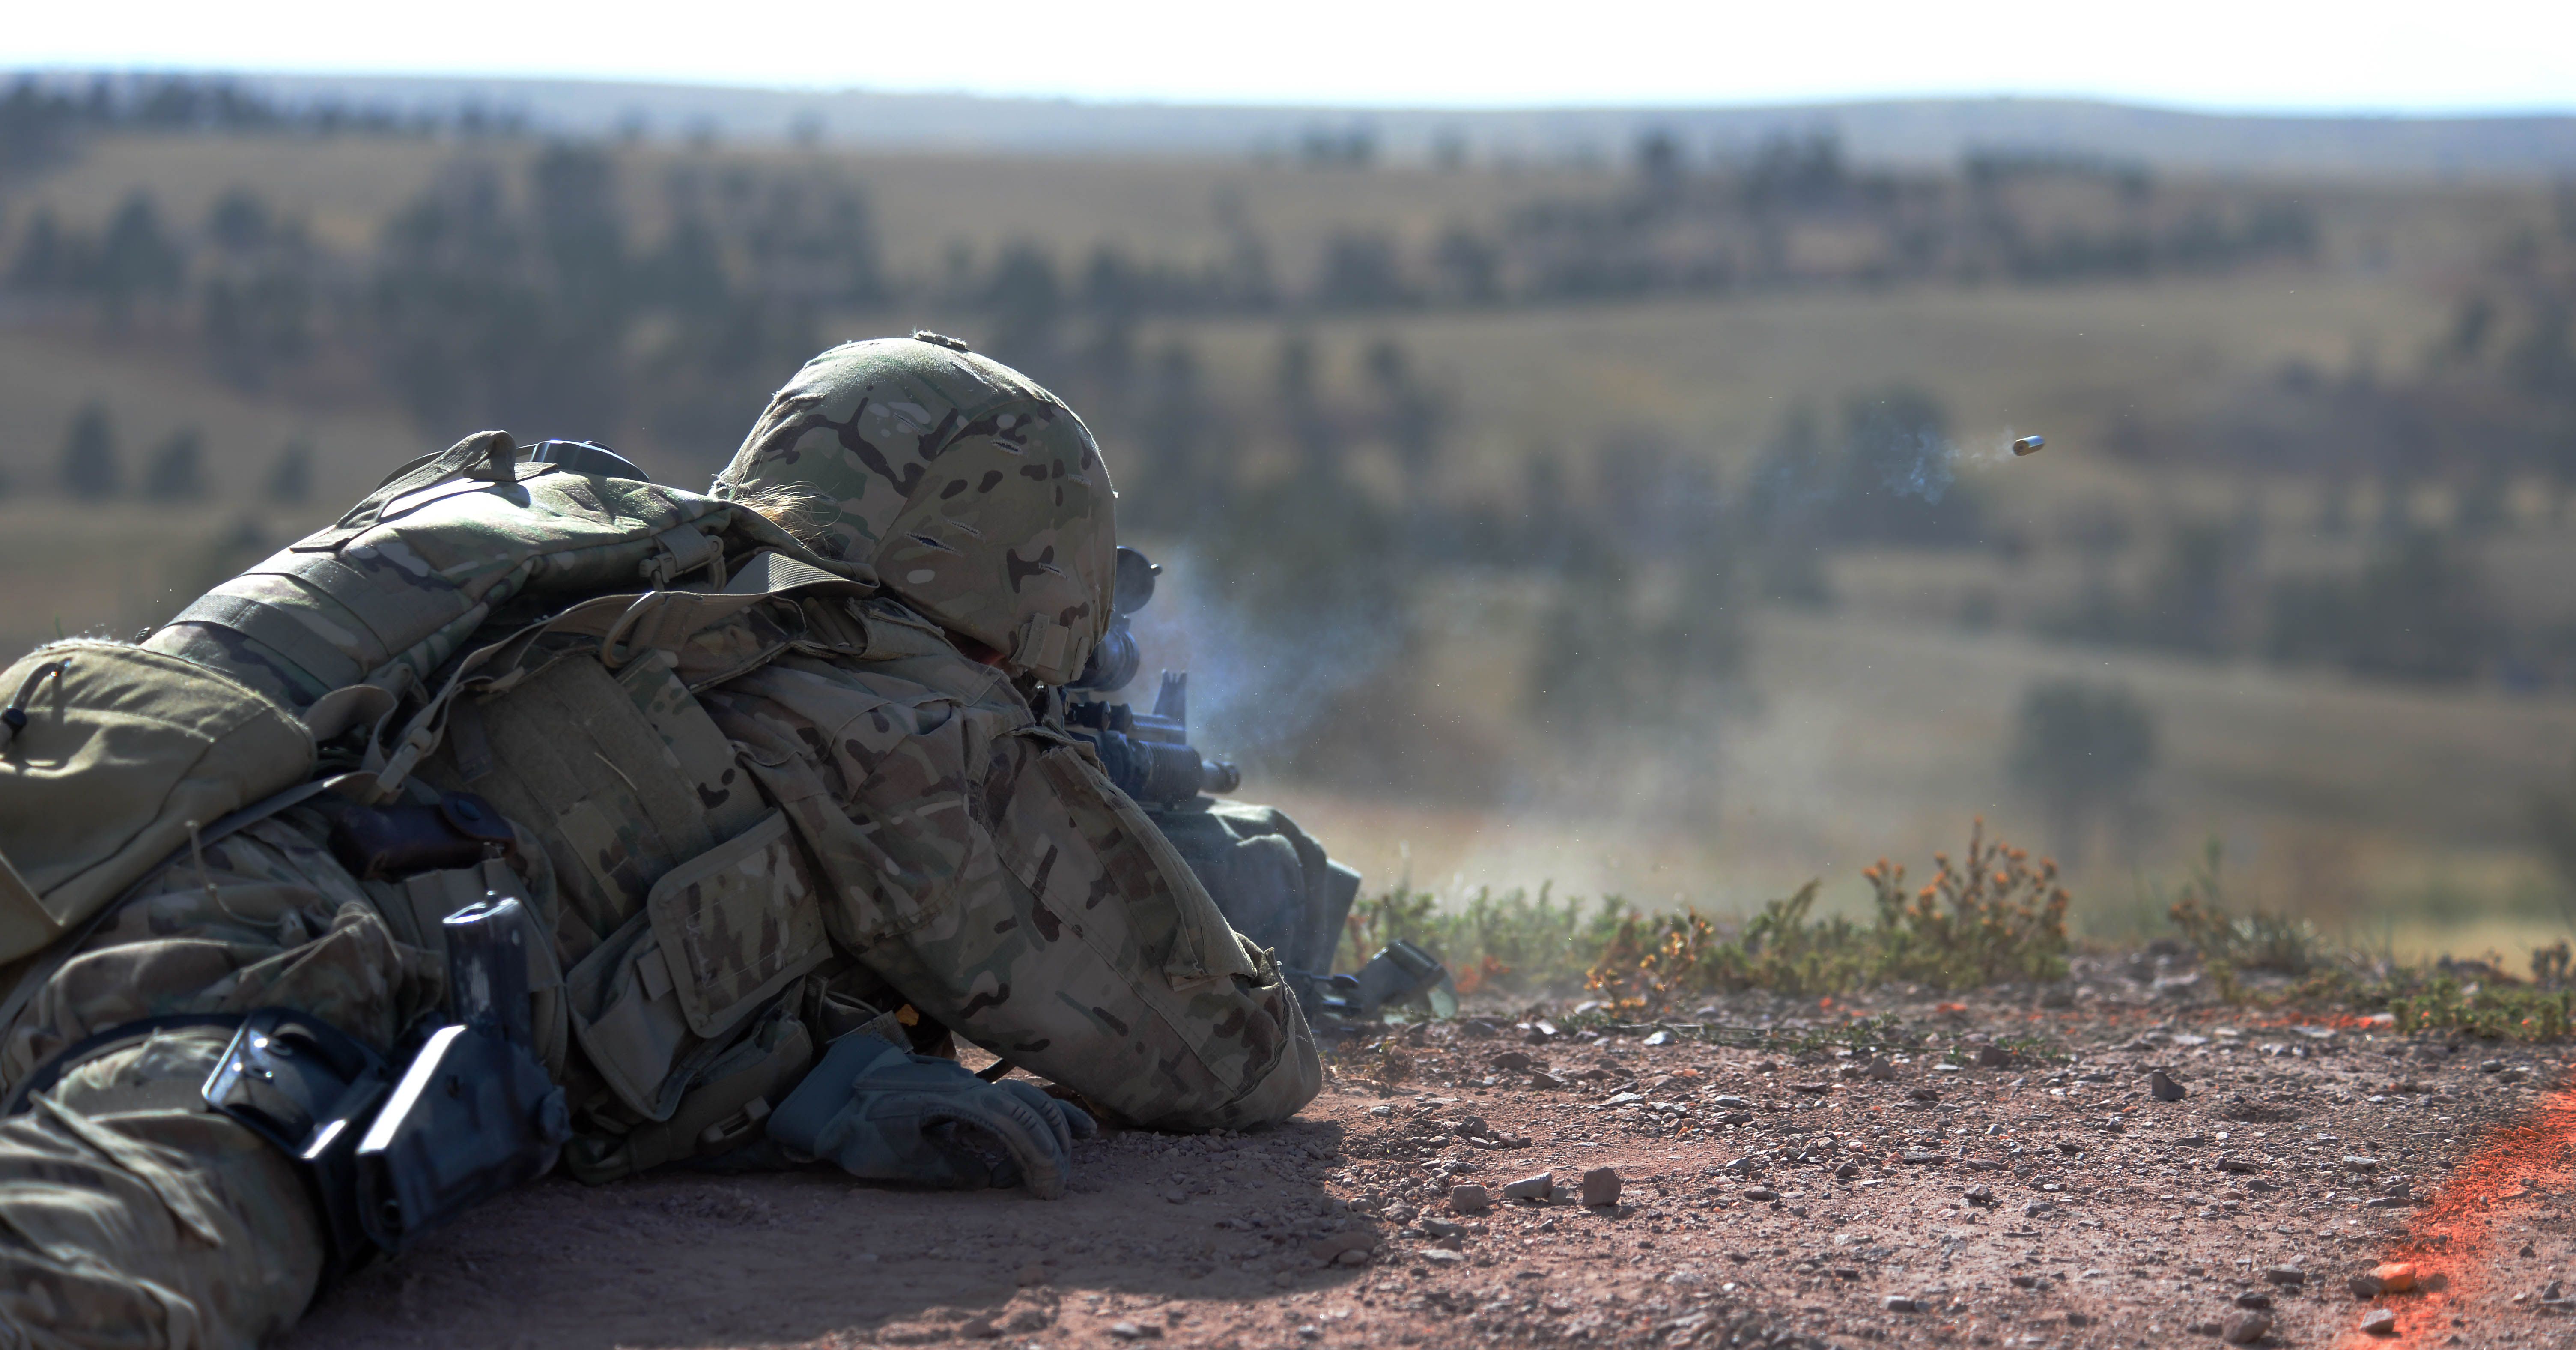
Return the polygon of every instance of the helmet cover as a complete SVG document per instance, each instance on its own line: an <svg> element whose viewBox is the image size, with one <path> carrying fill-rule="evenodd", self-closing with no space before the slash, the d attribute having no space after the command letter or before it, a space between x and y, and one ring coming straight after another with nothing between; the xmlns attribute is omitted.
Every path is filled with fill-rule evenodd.
<svg viewBox="0 0 2576 1350"><path fill-rule="evenodd" d="M1074 680L1109 622L1115 546L1112 485L1090 431L1062 401L1018 372L942 338L858 340L813 357L778 393L710 491L727 500L797 499L795 532L825 558L873 567L881 585L937 624L996 649L1012 665L1051 685Z"/></svg>

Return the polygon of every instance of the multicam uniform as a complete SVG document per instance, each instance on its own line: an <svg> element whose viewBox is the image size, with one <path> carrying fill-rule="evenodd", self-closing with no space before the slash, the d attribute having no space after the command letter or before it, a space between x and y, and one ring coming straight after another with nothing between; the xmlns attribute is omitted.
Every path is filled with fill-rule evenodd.
<svg viewBox="0 0 2576 1350"><path fill-rule="evenodd" d="M326 846L326 814L303 805L180 853L90 929L4 973L28 995L0 1036L0 1076L27 1104L0 1122L0 1346L250 1346L292 1324L329 1260L302 1178L286 1157L198 1097L231 1032L205 1015L290 1007L388 1054L442 1005L438 917L493 883L517 888L554 939L532 969L539 1051L573 1098L572 1172L596 1180L758 1141L761 1116L837 1036L887 1025L900 1003L1136 1124L1180 1130L1247 1126L1288 1116L1319 1090L1320 1068L1304 1019L1270 955L1236 935L1190 866L1073 740L1042 717L1044 691L1073 677L1106 620L1111 493L1087 432L1055 399L996 364L935 343L896 340L835 348L781 393L719 486L719 496L771 495L822 557L873 565L886 584L874 598L808 597L747 616L757 667L700 684L688 650L563 660L480 705L461 703L421 783L487 796L515 827L507 863L361 881ZM787 910L727 909L746 876ZM970 659L958 635L1000 654Z"/></svg>

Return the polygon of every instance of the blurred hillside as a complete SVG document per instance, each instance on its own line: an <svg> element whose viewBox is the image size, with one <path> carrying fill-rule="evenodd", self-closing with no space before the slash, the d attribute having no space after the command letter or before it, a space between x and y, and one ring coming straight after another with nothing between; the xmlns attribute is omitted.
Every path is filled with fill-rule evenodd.
<svg viewBox="0 0 2576 1350"><path fill-rule="evenodd" d="M2559 921L2549 806L2576 785L2576 189L2539 175L2361 175L2333 156L2231 174L2058 149L1886 154L1811 127L1744 143L1655 121L1591 158L1401 157L1351 135L1157 157L889 152L708 136L547 139L514 116L271 100L250 84L18 85L0 101L0 630L13 649L61 631L133 632L362 493L387 467L482 427L601 440L687 486L722 464L775 385L829 341L928 327L962 336L1063 392L1097 429L1122 492L1122 531L1172 565L1148 659L1191 668L1201 739L1244 759L1257 791L1307 812L1381 881L1558 885L1733 904L1951 842L1974 812L2071 861L2096 916L2151 910L2153 878L2216 833L2268 902L2411 943Z"/></svg>
<svg viewBox="0 0 2576 1350"><path fill-rule="evenodd" d="M807 91L555 80L297 76L257 76L242 85L265 99L292 107L365 110L399 119L445 119L464 109L541 134L590 138L650 136L807 144L868 151L1121 156L1367 157L1393 163L1504 166L1555 163L1617 164L1642 137L1661 133L1721 155L1746 158L1780 137L1832 136L1861 162L1943 168L1981 150L2135 162L2166 171L2366 176L2553 177L2576 163L2576 119L2563 116L2424 117L2218 114L2067 99L2009 97L1898 100L1763 107L1658 107L1452 110L1205 106L842 91Z"/></svg>

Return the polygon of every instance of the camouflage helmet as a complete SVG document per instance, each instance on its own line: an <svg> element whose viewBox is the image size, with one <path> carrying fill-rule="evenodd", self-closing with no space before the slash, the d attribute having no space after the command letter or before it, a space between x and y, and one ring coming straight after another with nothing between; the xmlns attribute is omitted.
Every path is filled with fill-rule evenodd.
<svg viewBox="0 0 2576 1350"><path fill-rule="evenodd" d="M812 358L775 397L711 490L719 499L791 503L794 531L826 558L873 567L881 584L933 621L999 651L1010 664L1052 685L1075 679L1109 621L1115 546L1112 485L1089 430L1061 400L1017 372L936 334L845 343Z"/></svg>

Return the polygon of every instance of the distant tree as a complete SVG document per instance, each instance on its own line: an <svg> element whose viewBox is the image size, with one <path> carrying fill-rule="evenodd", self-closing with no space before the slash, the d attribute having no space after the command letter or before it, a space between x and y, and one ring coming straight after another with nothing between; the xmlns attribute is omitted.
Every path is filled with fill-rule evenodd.
<svg viewBox="0 0 2576 1350"><path fill-rule="evenodd" d="M268 474L264 485L266 498L281 505L301 505L310 499L313 487L313 450L309 441L299 437L288 442L282 447Z"/></svg>
<svg viewBox="0 0 2576 1350"><path fill-rule="evenodd" d="M200 500L206 493L202 434L195 428L189 427L177 431L153 453L146 465L142 488L143 496L152 501L168 503L186 503Z"/></svg>
<svg viewBox="0 0 2576 1350"><path fill-rule="evenodd" d="M93 400L75 414L67 434L60 462L61 480L68 493L85 500L97 500L115 496L123 486L111 420L104 404Z"/></svg>
<svg viewBox="0 0 2576 1350"><path fill-rule="evenodd" d="M1828 528L1842 542L1956 547L1975 543L1981 535L1981 521L1973 499L1954 491L1957 449L1950 437L1947 411L1935 395L1913 386L1897 386L1847 399L1844 410L1844 455L1828 516Z"/></svg>
<svg viewBox="0 0 2576 1350"><path fill-rule="evenodd" d="M2135 793L2158 756L2154 713L2126 686L2068 679L2036 683L2024 692L2007 766L2013 782L2036 800L2048 818L2051 844L2071 864L2080 858L2089 826L2107 814L2124 824L2135 814Z"/></svg>
<svg viewBox="0 0 2576 1350"><path fill-rule="evenodd" d="M1362 358L1363 372L1379 399L1383 431L1405 479L1408 500L1418 512L1428 501L1430 485L1449 411L1439 393L1418 378L1404 346L1393 338L1382 338L1369 345Z"/></svg>
<svg viewBox="0 0 2576 1350"><path fill-rule="evenodd" d="M2331 663L2363 675L2425 683L2456 682L2476 677L2497 655L2503 633L2484 575L2455 543L2436 531L2411 530L2381 544L2356 577L2293 577L2277 583L2271 592L2269 650L2274 660L2289 663Z"/></svg>
<svg viewBox="0 0 2576 1350"><path fill-rule="evenodd" d="M1682 152L1680 142L1668 128L1654 128L1639 138L1635 156L1638 173L1648 187L1655 190L1668 190L1677 185L1682 175Z"/></svg>
<svg viewBox="0 0 2576 1350"><path fill-rule="evenodd" d="M75 285L84 270L77 242L67 235L50 208L40 208L31 219L9 273L11 285L30 290L51 290Z"/></svg>
<svg viewBox="0 0 2576 1350"><path fill-rule="evenodd" d="M268 242L273 218L265 202L248 188L237 186L225 192L209 209L205 230L207 237L221 248L237 253L244 253L257 249Z"/></svg>
<svg viewBox="0 0 2576 1350"><path fill-rule="evenodd" d="M1046 379L1059 347L1058 326L1064 314L1064 294L1052 255L1034 242L1020 241L1005 247L985 292L985 302L992 315L994 327L989 347L996 359Z"/></svg>
<svg viewBox="0 0 2576 1350"><path fill-rule="evenodd" d="M1403 277L1402 264L1393 238L1383 233L1344 230L1334 233L1326 242L1324 258L1315 289L1316 302L1331 307L1359 309L1384 308L1408 303L1412 297Z"/></svg>
<svg viewBox="0 0 2576 1350"><path fill-rule="evenodd" d="M1215 411L1207 396L1200 357L1187 340L1175 338L1153 357L1140 418L1137 464L1130 477L1121 476L1122 490L1136 494L1140 521L1187 535L1204 535L1220 527L1225 517L1225 494L1230 485L1212 451Z"/></svg>
<svg viewBox="0 0 2576 1350"><path fill-rule="evenodd" d="M1342 435L1324 404L1319 361L1313 337L1293 330L1281 338L1276 359L1274 387L1282 418L1308 474L1324 482L1337 483L1341 467Z"/></svg>
<svg viewBox="0 0 2576 1350"><path fill-rule="evenodd" d="M1499 248L1488 239L1463 225L1454 225L1445 232L1434 248L1433 263L1443 289L1451 298L1471 304L1490 303L1502 297L1502 261Z"/></svg>
<svg viewBox="0 0 2576 1350"><path fill-rule="evenodd" d="M184 258L163 229L157 209L148 193L137 190L125 199L112 219L100 246L92 280L108 318L121 323L138 300L169 298L177 293L184 275Z"/></svg>

